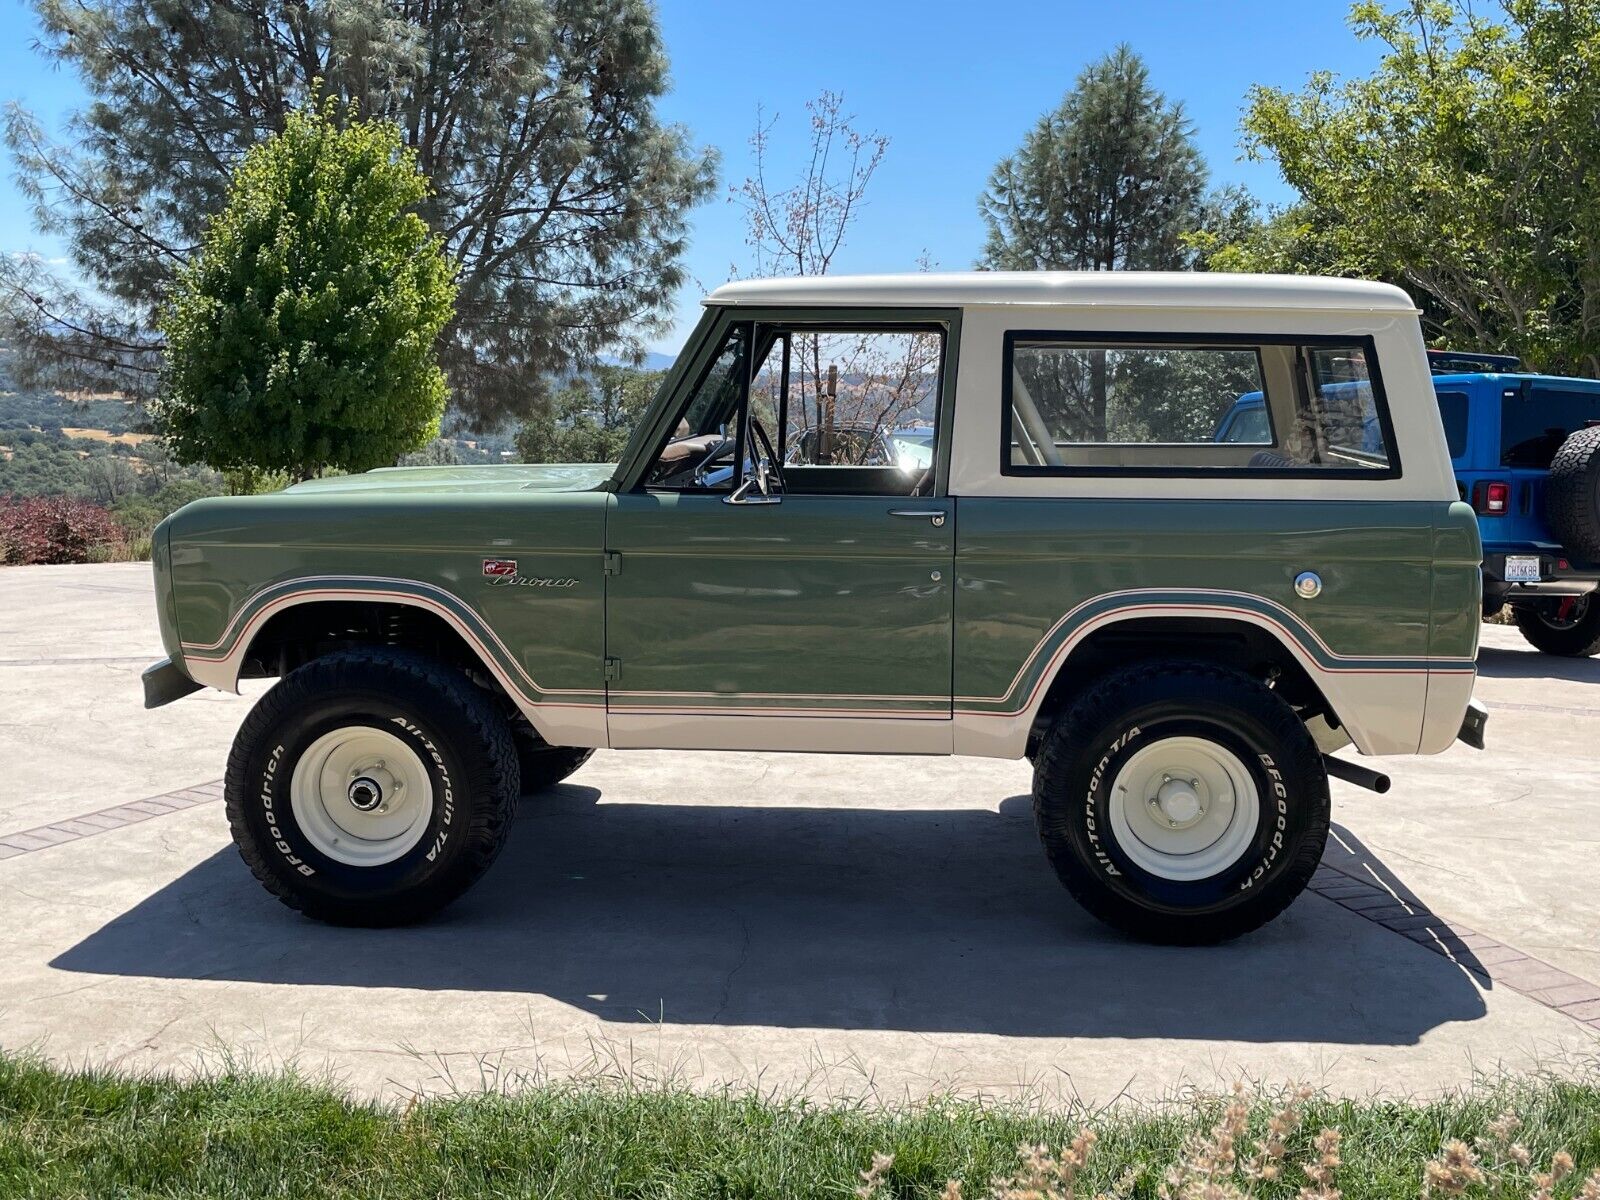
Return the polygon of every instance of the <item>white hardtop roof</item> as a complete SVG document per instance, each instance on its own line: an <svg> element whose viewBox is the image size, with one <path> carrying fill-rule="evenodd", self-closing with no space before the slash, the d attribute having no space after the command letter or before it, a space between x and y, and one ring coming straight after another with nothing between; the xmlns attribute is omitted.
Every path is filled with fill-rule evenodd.
<svg viewBox="0 0 1600 1200"><path fill-rule="evenodd" d="M1020 305L1125 308L1209 308L1416 312L1416 306L1404 291L1388 284L1330 277L1232 274L1216 272L1084 272L1072 271L974 272L833 276L740 280L718 287L704 302L709 305L950 306Z"/></svg>

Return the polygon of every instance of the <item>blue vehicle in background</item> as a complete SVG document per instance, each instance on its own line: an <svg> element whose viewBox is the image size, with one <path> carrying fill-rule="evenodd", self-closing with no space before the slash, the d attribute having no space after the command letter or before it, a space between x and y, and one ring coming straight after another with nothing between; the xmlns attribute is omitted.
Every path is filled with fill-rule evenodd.
<svg viewBox="0 0 1600 1200"><path fill-rule="evenodd" d="M1565 656L1590 656L1600 652L1600 466L1600 381L1525 373L1518 359L1505 356L1430 350L1430 368L1459 493L1477 512L1484 551L1484 614L1491 617L1507 607L1527 641L1542 652ZM1273 435L1261 392L1240 395L1214 428L1214 441L1269 446ZM1377 436L1375 413L1366 416L1366 435Z"/></svg>
<svg viewBox="0 0 1600 1200"><path fill-rule="evenodd" d="M1272 432L1263 392L1253 391L1239 396L1218 423L1213 435L1214 442L1254 445L1271 444Z"/></svg>
<svg viewBox="0 0 1600 1200"><path fill-rule="evenodd" d="M1600 481L1600 381L1522 372L1519 360L1506 356L1430 351L1433 382L1460 494L1477 512L1484 549L1484 603L1486 616L1508 607L1526 640L1544 653L1589 657L1600 648Z"/></svg>
<svg viewBox="0 0 1600 1200"><path fill-rule="evenodd" d="M1217 424L1213 434L1213 441L1217 442L1271 447L1273 440L1273 432L1263 392L1253 391L1239 396ZM1382 452L1383 440L1375 406L1371 403L1370 386L1363 382L1326 384L1323 392L1331 397L1358 400L1361 404L1362 419L1360 445L1348 447L1367 453Z"/></svg>

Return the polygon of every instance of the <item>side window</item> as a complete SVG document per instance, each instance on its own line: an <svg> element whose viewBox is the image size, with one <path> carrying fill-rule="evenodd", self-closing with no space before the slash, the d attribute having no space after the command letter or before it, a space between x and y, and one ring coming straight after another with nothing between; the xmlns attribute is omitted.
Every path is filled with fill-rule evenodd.
<svg viewBox="0 0 1600 1200"><path fill-rule="evenodd" d="M729 490L733 487L738 421L747 376L748 324L733 327L716 355L703 372L673 428L668 433L644 479L647 486L678 490Z"/></svg>
<svg viewBox="0 0 1600 1200"><path fill-rule="evenodd" d="M1387 418L1369 361L1370 345L1323 342L1304 345L1270 339L1172 339L1015 333L1007 335L1004 374L1002 470L1010 474L1156 470L1236 473L1269 470L1387 471L1391 466Z"/></svg>
<svg viewBox="0 0 1600 1200"><path fill-rule="evenodd" d="M1468 395L1460 392L1439 392L1437 398L1449 452L1451 459L1460 459L1466 454L1469 424L1468 409Z"/></svg>
<svg viewBox="0 0 1600 1200"><path fill-rule="evenodd" d="M909 494L923 484L935 461L944 334L942 328L765 328L757 337L758 353L762 354L751 388L751 417L773 433L788 492L824 494Z"/></svg>
<svg viewBox="0 0 1600 1200"><path fill-rule="evenodd" d="M1366 351L1362 348L1341 346L1333 348L1312 348L1307 353L1312 382L1307 402L1299 410L1296 428L1298 440L1293 457L1297 465L1382 469L1390 465L1386 441L1381 425Z"/></svg>

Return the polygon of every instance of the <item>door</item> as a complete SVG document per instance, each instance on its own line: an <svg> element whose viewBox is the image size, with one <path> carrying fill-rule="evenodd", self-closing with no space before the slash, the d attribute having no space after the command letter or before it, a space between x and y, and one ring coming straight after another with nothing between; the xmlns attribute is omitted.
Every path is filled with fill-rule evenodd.
<svg viewBox="0 0 1600 1200"><path fill-rule="evenodd" d="M613 496L607 524L608 723L611 745L944 753L951 749L953 504L937 493L934 471L946 332L943 326L804 328L741 320L718 332L722 347L666 423L669 434L635 486Z"/></svg>

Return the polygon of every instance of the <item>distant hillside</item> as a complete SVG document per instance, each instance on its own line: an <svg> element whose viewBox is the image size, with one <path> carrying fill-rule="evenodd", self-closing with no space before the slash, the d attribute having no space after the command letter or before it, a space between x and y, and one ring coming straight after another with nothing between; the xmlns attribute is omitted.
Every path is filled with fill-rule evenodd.
<svg viewBox="0 0 1600 1200"><path fill-rule="evenodd" d="M102 431L114 437L149 432L147 416L138 406L115 395L75 396L46 392L18 392L0 389L0 430L31 427L52 431L68 428L77 430Z"/></svg>

